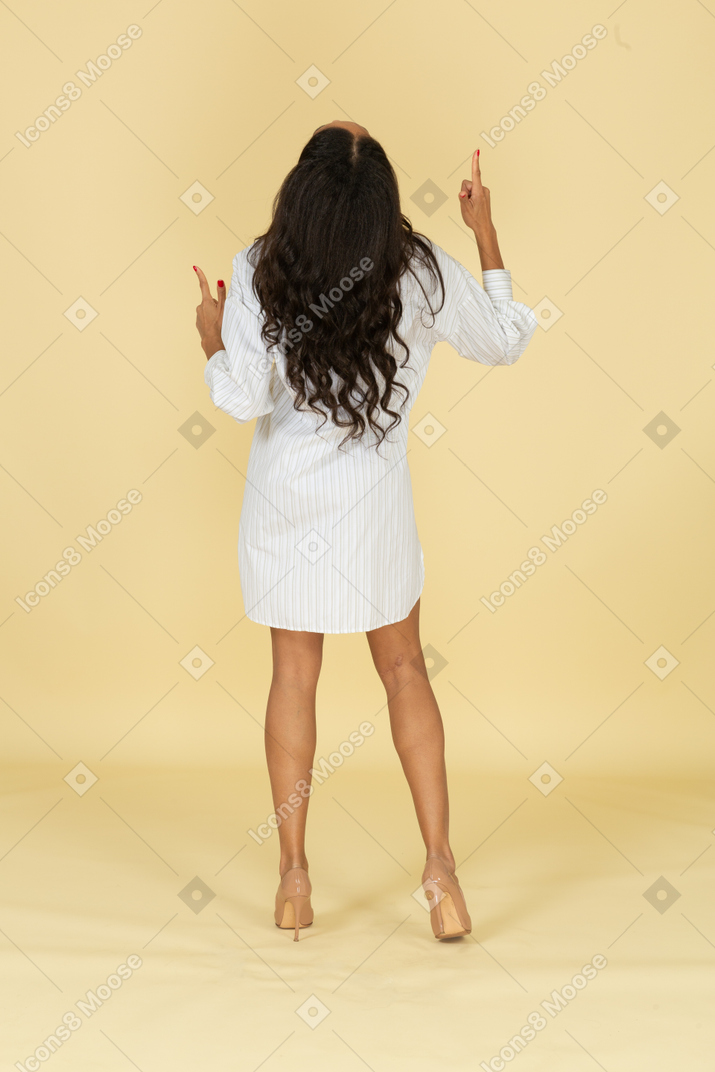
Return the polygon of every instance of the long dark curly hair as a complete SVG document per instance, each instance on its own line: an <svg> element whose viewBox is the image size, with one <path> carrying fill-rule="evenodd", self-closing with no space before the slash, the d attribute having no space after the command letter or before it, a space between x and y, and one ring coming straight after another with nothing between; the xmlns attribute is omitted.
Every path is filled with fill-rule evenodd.
<svg viewBox="0 0 715 1072"><path fill-rule="evenodd" d="M273 219L267 231L256 239L248 257L253 268L253 290L265 316L261 334L269 349L279 346L286 359L286 379L295 392L294 409L309 408L335 424L350 429L340 442L363 438L367 425L378 437L375 449L402 418L401 410L410 392L396 380L398 364L387 343L393 338L406 352L400 368L408 363L410 350L397 331L403 310L398 283L414 258L426 265L433 279L439 279L444 304L444 280L428 239L414 230L408 218L402 214L396 175L380 143L369 135L354 134L344 127L329 127L316 132L303 148L297 164L287 175L273 202ZM398 389L405 393L397 410L389 407ZM376 418L383 411L392 419L386 429Z"/></svg>

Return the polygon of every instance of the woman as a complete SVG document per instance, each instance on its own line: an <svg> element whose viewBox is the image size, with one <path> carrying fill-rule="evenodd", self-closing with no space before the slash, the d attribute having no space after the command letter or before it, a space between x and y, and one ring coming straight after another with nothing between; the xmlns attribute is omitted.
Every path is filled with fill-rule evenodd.
<svg viewBox="0 0 715 1072"><path fill-rule="evenodd" d="M197 268L202 295L196 320L207 362L204 377L214 404L242 423L256 417L239 528L239 571L246 616L271 628L273 669L265 726L266 753L275 811L281 816L279 880L274 922L295 932L314 921L304 839L316 739L315 699L325 633L366 632L372 657L386 690L392 736L410 788L427 855L422 881L436 938L468 934L472 930L448 837L448 800L442 719L428 678L419 635L419 608L424 579L423 555L416 528L406 450L409 414L423 381L434 344L448 340L462 356L488 365L514 363L524 350L538 323L531 309L512 299L510 272L504 268L491 215L489 190L482 185L478 149L472 159L472 181L463 180L459 196L463 220L475 234L483 272L484 289L463 265L413 229L401 212L396 176L381 145L359 124L337 120L317 128L278 191L269 230L234 258L230 292L218 281L218 301L211 296L204 273Z"/></svg>

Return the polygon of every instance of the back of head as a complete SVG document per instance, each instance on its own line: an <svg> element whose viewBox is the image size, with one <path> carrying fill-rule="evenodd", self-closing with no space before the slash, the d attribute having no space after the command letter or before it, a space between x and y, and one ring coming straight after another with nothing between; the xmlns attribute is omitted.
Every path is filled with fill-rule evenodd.
<svg viewBox="0 0 715 1072"><path fill-rule="evenodd" d="M253 287L264 313L263 337L268 346L279 346L286 358L286 377L295 393L295 409L305 405L348 430L341 442L361 438L368 425L381 439L403 416L389 406L398 389L403 391L400 406L406 401L407 389L396 381L397 362L388 345L392 338L406 351L402 366L409 360L409 348L397 332L403 309L398 280L418 259L442 282L441 274L429 244L402 214L396 175L380 143L368 135L354 134L343 126L321 128L305 146L295 167L288 173L274 201L272 221L267 231L257 239L250 256L254 268ZM376 420L382 410L392 419L387 430Z"/></svg>

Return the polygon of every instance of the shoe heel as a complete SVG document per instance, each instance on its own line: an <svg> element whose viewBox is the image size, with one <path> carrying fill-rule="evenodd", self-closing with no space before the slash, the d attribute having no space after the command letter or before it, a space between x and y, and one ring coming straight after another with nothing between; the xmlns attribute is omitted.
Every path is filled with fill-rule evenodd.
<svg viewBox="0 0 715 1072"><path fill-rule="evenodd" d="M293 867L284 873L277 891L274 917L276 925L283 929L295 929L294 941L299 941L299 928L309 926L313 923L313 912L310 900L312 890L310 881L307 871L300 867Z"/></svg>
<svg viewBox="0 0 715 1072"><path fill-rule="evenodd" d="M434 936L438 938L444 933L444 926L439 899L430 907L430 920ZM431 891L433 897L435 891Z"/></svg>
<svg viewBox="0 0 715 1072"><path fill-rule="evenodd" d="M460 919L453 900L449 892L440 887L442 895L432 910L434 912L433 931L436 937L440 938L461 936L468 932Z"/></svg>
<svg viewBox="0 0 715 1072"><path fill-rule="evenodd" d="M294 934L294 941L299 941L299 932L301 924L301 916L304 905L309 901L309 895L295 895L286 897L286 904L289 904L293 910L295 931ZM286 928L290 926L289 922Z"/></svg>
<svg viewBox="0 0 715 1072"><path fill-rule="evenodd" d="M445 871L440 874L437 865L431 865L432 874L425 873L423 880L423 887L430 910L430 921L434 936L439 939L461 936L471 933L471 923L462 892L456 880Z"/></svg>

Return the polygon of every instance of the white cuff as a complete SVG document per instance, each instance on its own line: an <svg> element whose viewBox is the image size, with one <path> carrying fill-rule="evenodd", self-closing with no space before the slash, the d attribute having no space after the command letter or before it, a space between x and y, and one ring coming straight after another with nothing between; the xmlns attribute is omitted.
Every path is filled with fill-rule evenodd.
<svg viewBox="0 0 715 1072"><path fill-rule="evenodd" d="M224 355L224 359L227 355L225 349L219 349L206 362L204 370L204 381L207 386L212 387L212 374L217 365L221 365L225 369L226 362L221 360L217 355Z"/></svg>
<svg viewBox="0 0 715 1072"><path fill-rule="evenodd" d="M483 278L483 287L490 299L502 299L513 300L511 277L510 269L493 269L491 270L483 270L482 274Z"/></svg>

